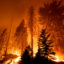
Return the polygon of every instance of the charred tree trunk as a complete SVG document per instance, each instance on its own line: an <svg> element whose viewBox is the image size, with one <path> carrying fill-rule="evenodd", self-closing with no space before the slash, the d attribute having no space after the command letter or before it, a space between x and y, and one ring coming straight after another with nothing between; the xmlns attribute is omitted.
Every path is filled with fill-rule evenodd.
<svg viewBox="0 0 64 64"><path fill-rule="evenodd" d="M32 55L33 57L33 27L34 23L33 19L34 15L34 11L33 7L31 7L29 13L30 11L30 16L29 27L31 35L31 43Z"/></svg>

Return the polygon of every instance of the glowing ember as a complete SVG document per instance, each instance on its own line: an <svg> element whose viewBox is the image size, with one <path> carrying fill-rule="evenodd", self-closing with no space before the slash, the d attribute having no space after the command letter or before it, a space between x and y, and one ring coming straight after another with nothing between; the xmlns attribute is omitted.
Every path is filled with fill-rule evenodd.
<svg viewBox="0 0 64 64"><path fill-rule="evenodd" d="M57 59L53 61L57 62L64 62L64 60L60 59L59 56L55 56L56 58Z"/></svg>
<svg viewBox="0 0 64 64"><path fill-rule="evenodd" d="M21 57L19 57L13 60L16 62L19 62L21 59Z"/></svg>
<svg viewBox="0 0 64 64"><path fill-rule="evenodd" d="M58 56L54 56L56 57L56 60L53 61L60 62L60 60Z"/></svg>
<svg viewBox="0 0 64 64"><path fill-rule="evenodd" d="M11 64L18 64L18 63L21 59L20 55L19 57L15 58L17 59L12 59L12 60Z"/></svg>
<svg viewBox="0 0 64 64"><path fill-rule="evenodd" d="M9 64L7 63L12 64L18 64L18 63L21 59L21 55L16 53L17 54L14 53L12 54L8 54L6 58L7 58L7 61L3 64Z"/></svg>
<svg viewBox="0 0 64 64"><path fill-rule="evenodd" d="M3 64L9 64L7 63L12 64L18 64L18 63L21 59L21 57L17 57L16 59L10 59Z"/></svg>
<svg viewBox="0 0 64 64"><path fill-rule="evenodd" d="M10 63L13 64L13 62Z"/></svg>
<svg viewBox="0 0 64 64"><path fill-rule="evenodd" d="M53 56L55 55L50 55L48 58L53 61L58 62L64 62L64 60L62 59L63 58L57 55Z"/></svg>

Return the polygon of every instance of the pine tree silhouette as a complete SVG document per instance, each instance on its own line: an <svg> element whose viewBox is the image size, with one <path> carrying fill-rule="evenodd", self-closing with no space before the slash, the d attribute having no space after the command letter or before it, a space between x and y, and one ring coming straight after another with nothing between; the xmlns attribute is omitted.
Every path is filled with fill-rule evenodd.
<svg viewBox="0 0 64 64"><path fill-rule="evenodd" d="M53 47L52 43L53 44L52 40L50 40L48 39L50 35L51 34L47 34L45 29L43 29L40 35L39 42L40 54L42 56L43 56L48 59L49 55L55 55L55 51L54 53L52 46Z"/></svg>

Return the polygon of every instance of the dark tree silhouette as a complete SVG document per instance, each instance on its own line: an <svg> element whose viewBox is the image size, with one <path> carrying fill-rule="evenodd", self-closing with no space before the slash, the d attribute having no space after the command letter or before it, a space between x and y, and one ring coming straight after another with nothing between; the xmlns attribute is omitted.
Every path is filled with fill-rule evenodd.
<svg viewBox="0 0 64 64"><path fill-rule="evenodd" d="M63 18L64 20L64 5L62 5L62 0L58 1L54 0L49 4L49 3L44 4L44 7L42 8L40 8L39 13L42 19L48 19L49 20L47 24L50 25L51 25L51 23L55 24L56 25L61 25L62 23ZM41 23L42 23L42 22L41 21ZM58 23L57 24L57 22L58 22Z"/></svg>
<svg viewBox="0 0 64 64"><path fill-rule="evenodd" d="M22 22L20 24L17 28L14 36L16 37L17 45L19 48L20 49L22 50L22 54L25 49L27 45L27 28L25 26L25 21L23 19Z"/></svg>
<svg viewBox="0 0 64 64"><path fill-rule="evenodd" d="M22 64L31 64L31 56L30 52L31 52L30 46L26 47L25 51L22 56Z"/></svg>
<svg viewBox="0 0 64 64"><path fill-rule="evenodd" d="M44 57L42 57L40 51L41 51L39 47L37 54L36 52L36 55L34 59L34 64L41 64L41 62L42 62Z"/></svg>
<svg viewBox="0 0 64 64"><path fill-rule="evenodd" d="M41 56L43 56L48 59L49 55L55 55L55 51L54 53L52 46L53 47L52 43L53 44L52 40L49 40L49 38L50 34L47 34L45 29L43 29L40 35L39 42L40 55Z"/></svg>
<svg viewBox="0 0 64 64"><path fill-rule="evenodd" d="M30 18L28 24L30 30L31 36L31 47L33 51L33 33L34 19L34 8L32 6L29 11L30 17L29 15ZM32 51L32 56L33 54L33 53Z"/></svg>

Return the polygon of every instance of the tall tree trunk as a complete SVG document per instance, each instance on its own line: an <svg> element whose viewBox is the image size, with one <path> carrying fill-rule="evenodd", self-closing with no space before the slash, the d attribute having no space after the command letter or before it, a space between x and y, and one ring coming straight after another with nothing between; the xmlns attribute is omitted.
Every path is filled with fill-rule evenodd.
<svg viewBox="0 0 64 64"><path fill-rule="evenodd" d="M32 29L31 36L31 43L32 55L33 57L33 31Z"/></svg>
<svg viewBox="0 0 64 64"><path fill-rule="evenodd" d="M9 34L8 39L6 45L5 56L7 55L7 51L10 38L11 34L12 27L13 21L13 19L11 19L11 25Z"/></svg>
<svg viewBox="0 0 64 64"><path fill-rule="evenodd" d="M32 55L33 57L33 27L34 23L33 19L34 15L34 11L33 7L31 7L29 13L30 11L30 18L29 25L31 36L31 43Z"/></svg>

